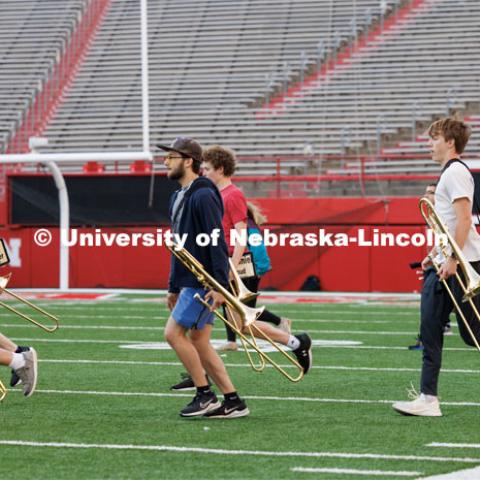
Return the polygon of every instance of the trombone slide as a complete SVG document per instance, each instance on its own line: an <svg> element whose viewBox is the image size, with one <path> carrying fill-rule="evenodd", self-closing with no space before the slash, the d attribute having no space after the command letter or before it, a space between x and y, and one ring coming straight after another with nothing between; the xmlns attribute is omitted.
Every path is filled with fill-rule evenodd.
<svg viewBox="0 0 480 480"><path fill-rule="evenodd" d="M8 289L6 287L11 277L11 272L7 276L0 276L0 294L5 293L31 308L31 309L48 318L52 321L52 326L47 326L39 322L30 316L21 312L7 303L0 301L0 305L20 317L35 325L48 333L52 333L57 330L59 326L59 322L58 318L24 298Z"/></svg>

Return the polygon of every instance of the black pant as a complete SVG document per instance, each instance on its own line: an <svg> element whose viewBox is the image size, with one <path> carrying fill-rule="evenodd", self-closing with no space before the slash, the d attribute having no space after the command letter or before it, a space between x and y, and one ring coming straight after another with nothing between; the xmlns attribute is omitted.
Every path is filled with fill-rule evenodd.
<svg viewBox="0 0 480 480"><path fill-rule="evenodd" d="M281 318L269 311L265 309L259 317L258 320L259 320L271 323L275 325L279 325L281 321ZM241 279L249 291L256 293L258 289L260 281L260 277L254 277ZM236 342L236 333L226 324L225 324L227 335L227 340L230 342ZM255 307L257 300L257 296L244 304L250 307ZM226 317L226 312L224 307L224 314Z"/></svg>
<svg viewBox="0 0 480 480"><path fill-rule="evenodd" d="M423 362L421 376L421 393L437 396L438 384L438 379L441 367L443 342L444 337L443 333L445 325L448 321L450 313L455 309L458 327L461 336L466 345L475 346L474 342L463 321L457 313L452 300L445 288L433 269L429 269L425 273L424 283L421 296L421 327L420 332L423 345ZM448 284L476 339L480 344L480 323L477 319L471 307L469 302L462 302L464 293L454 275L447 280ZM472 267L480 273L480 262L471 262ZM480 299L478 295L473 302L480 312ZM459 266L458 271L463 281L463 276Z"/></svg>

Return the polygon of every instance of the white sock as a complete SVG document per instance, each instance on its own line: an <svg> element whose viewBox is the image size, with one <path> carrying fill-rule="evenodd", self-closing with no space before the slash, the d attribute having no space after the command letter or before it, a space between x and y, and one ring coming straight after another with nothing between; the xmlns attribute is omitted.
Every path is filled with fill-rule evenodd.
<svg viewBox="0 0 480 480"><path fill-rule="evenodd" d="M25 361L24 356L20 353L14 353L12 354L13 358L9 366L11 368L14 370L17 370L24 367L26 362Z"/></svg>
<svg viewBox="0 0 480 480"><path fill-rule="evenodd" d="M428 403L437 401L437 396L430 395L424 394L424 397L425 399Z"/></svg>
<svg viewBox="0 0 480 480"><path fill-rule="evenodd" d="M295 350L299 348L300 346L300 340L296 337L292 335L290 335L289 338L287 345L287 346L293 350Z"/></svg>

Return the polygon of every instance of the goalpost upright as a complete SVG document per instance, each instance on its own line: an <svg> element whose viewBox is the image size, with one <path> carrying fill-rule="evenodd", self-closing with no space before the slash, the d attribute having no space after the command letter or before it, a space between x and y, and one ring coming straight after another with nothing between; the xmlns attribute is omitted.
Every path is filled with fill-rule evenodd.
<svg viewBox="0 0 480 480"><path fill-rule="evenodd" d="M38 153L34 151L28 154L0 154L0 164L19 164L24 163L45 164L50 170L58 191L60 211L60 239L62 231L68 233L70 226L68 193L65 181L57 162L68 163L83 161L109 162L114 161L134 161L138 160L153 161L153 156L150 150L149 90L148 38L148 25L147 0L140 0L141 53L141 81L142 119L142 151L136 152L112 152L66 153ZM59 256L59 289L64 291L69 289L69 248L60 241Z"/></svg>

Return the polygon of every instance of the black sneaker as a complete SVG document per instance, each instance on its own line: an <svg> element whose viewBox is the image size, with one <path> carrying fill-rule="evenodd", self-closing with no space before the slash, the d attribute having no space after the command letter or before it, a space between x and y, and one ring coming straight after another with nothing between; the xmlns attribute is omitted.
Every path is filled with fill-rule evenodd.
<svg viewBox="0 0 480 480"><path fill-rule="evenodd" d="M206 418L223 418L227 419L232 418L238 418L246 416L250 413L248 408L243 400L239 400L238 402L232 403L227 403L225 400L218 408L209 410L204 416Z"/></svg>
<svg viewBox="0 0 480 480"><path fill-rule="evenodd" d="M180 411L180 416L184 417L188 417L201 416L210 411L219 407L220 403L217 398L214 392L210 391L206 393L197 393L193 399L185 408Z"/></svg>
<svg viewBox="0 0 480 480"><path fill-rule="evenodd" d="M21 384L21 380L14 370L12 370L11 373L10 383L10 387L14 388L15 387Z"/></svg>
<svg viewBox="0 0 480 480"><path fill-rule="evenodd" d="M312 354L311 350L312 346L312 342L310 336L305 333L300 334L295 336L300 342L300 347L293 351L293 353L296 357L298 362L303 369L304 374L307 374L310 369L312 362Z"/></svg>
<svg viewBox="0 0 480 480"><path fill-rule="evenodd" d="M411 345L408 346L408 349L411 350L423 350L423 343L422 343L420 335L418 335L416 340L415 344Z"/></svg>
<svg viewBox="0 0 480 480"><path fill-rule="evenodd" d="M20 378L14 370L12 368L11 372L10 387L14 388L15 387L21 384L22 382ZM18 346L18 347L15 352L16 353L21 353L30 349L30 347L26 346Z"/></svg>
<svg viewBox="0 0 480 480"><path fill-rule="evenodd" d="M182 380L178 383L170 387L170 390L182 391L195 390L195 386L193 380L189 374L187 373L182 373L181 376ZM207 376L208 385L211 386L212 384L209 378Z"/></svg>

